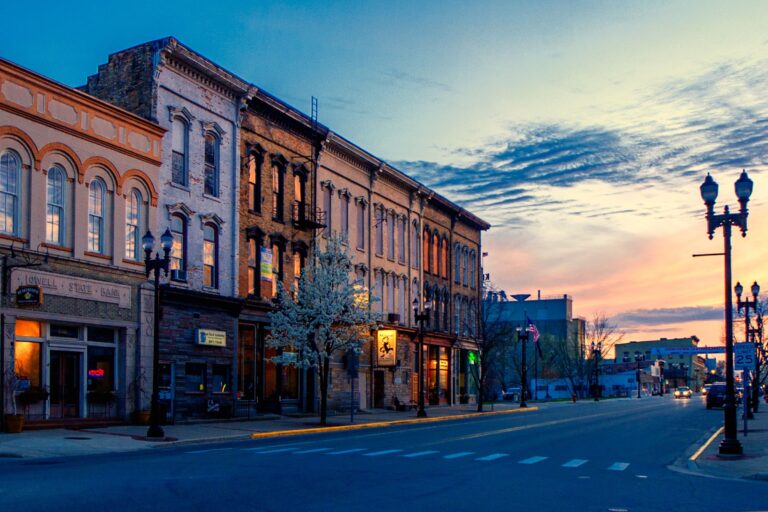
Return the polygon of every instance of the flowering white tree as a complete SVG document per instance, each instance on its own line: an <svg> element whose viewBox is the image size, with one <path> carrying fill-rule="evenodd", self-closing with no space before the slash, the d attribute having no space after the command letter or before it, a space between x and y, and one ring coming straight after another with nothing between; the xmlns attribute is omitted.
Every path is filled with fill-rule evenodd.
<svg viewBox="0 0 768 512"><path fill-rule="evenodd" d="M317 372L320 390L320 423L326 425L328 389L332 358L338 352L359 354L364 344L371 339L371 330L375 328L377 315L369 308L369 298L363 284L350 279L352 268L352 261L341 238L332 235L323 251L315 242L310 260L300 277L298 290L293 289L293 295L280 286L275 311L270 314L271 332L266 341L268 346L279 350L282 354L272 359L276 363L293 365L301 369L314 368Z"/></svg>

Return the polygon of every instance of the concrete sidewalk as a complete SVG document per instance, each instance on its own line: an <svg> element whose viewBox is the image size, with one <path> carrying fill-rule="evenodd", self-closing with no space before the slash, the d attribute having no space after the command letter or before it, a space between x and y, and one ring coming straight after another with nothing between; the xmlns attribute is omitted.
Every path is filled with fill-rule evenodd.
<svg viewBox="0 0 768 512"><path fill-rule="evenodd" d="M699 445L697 450L692 450L682 461L689 472L703 476L734 479L751 479L768 481L768 405L761 401L758 412L754 414L754 419L749 421L746 436L743 430L742 408L738 408L738 432L737 436L743 447L743 456L737 457L718 457L718 449L720 442L724 437L721 428L710 434Z"/></svg>
<svg viewBox="0 0 768 512"><path fill-rule="evenodd" d="M103 428L83 429L59 429L28 431L17 434L0 433L0 459L55 457L135 451L174 445L243 440L261 436L267 437L305 433L318 430L319 420L318 416L298 417L279 416L270 414L247 420L206 421L163 426L167 439L163 441L147 441L144 437L148 427L136 425L123 425ZM416 419L415 411L399 412L388 410L372 410L355 414L354 425L384 426L405 423L401 420L412 420L416 423L472 416L476 411L476 405L461 405L452 407L429 407L427 419ZM341 430L351 424L349 415L330 415L326 431ZM485 412L512 413L519 410L518 405L512 402L485 406ZM538 404L531 404L528 410L535 411Z"/></svg>

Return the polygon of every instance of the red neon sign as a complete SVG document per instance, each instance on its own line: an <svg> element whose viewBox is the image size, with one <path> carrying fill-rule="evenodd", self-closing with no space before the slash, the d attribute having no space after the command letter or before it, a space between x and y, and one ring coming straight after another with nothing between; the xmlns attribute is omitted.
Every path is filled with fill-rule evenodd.
<svg viewBox="0 0 768 512"><path fill-rule="evenodd" d="M92 370L88 370L88 377L91 378L97 379L105 377L104 376L104 370L102 369L90 369Z"/></svg>

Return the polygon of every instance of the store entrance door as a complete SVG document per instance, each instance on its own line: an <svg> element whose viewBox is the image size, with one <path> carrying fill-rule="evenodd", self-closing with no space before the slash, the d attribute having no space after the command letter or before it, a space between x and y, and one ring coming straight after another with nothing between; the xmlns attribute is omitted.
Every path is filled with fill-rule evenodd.
<svg viewBox="0 0 768 512"><path fill-rule="evenodd" d="M373 404L374 408L385 408L385 372L377 370L378 371L374 371L373 394Z"/></svg>
<svg viewBox="0 0 768 512"><path fill-rule="evenodd" d="M73 418L80 417L81 353L77 352L51 350L50 355L50 418Z"/></svg>

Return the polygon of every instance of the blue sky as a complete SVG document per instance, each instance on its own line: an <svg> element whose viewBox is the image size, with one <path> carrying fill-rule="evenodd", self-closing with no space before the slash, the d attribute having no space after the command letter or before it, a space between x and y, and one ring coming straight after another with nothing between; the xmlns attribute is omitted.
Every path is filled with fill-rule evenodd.
<svg viewBox="0 0 768 512"><path fill-rule="evenodd" d="M716 343L720 328L715 312L722 301L722 261L691 260L692 252L711 252L720 246L706 238L698 185L709 170L721 184L721 196L733 204L732 184L741 168L748 168L755 182L750 236L734 243L734 280L768 282L768 177L765 172L768 164L768 3L691 1L471 2L212 2L135 2L117 9L102 3L17 3L4 7L4 18L30 21L6 24L0 36L0 55L70 85L79 85L114 51L171 34L214 61L306 112L312 95L319 97L320 121L371 152L390 161L495 224L485 239L490 254L485 263L495 283L510 292L573 293L575 311L586 317L599 310L615 316L630 338L691 334Z"/></svg>

